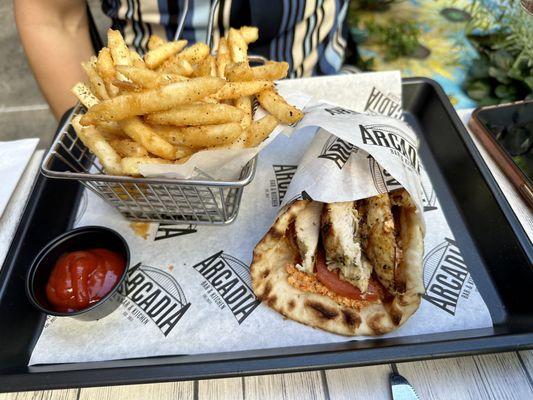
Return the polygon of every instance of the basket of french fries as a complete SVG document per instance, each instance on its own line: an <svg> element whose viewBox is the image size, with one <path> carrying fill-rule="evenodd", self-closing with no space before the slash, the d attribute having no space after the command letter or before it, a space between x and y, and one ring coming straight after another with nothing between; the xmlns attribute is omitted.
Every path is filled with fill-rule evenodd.
<svg viewBox="0 0 533 400"><path fill-rule="evenodd" d="M287 77L288 63L269 61L253 67L248 53L248 44L258 39L257 27L231 28L226 37L220 38L216 51L212 52L208 45L200 42L190 45L184 40L167 41L157 36L151 36L144 57L129 49L118 31L108 30L108 46L82 65L87 75L87 83L77 83L72 90L79 102L66 120L43 162L42 173L51 178L75 179L114 206L128 219L140 221L209 224L228 224L236 217L244 187L253 180L257 157L250 158L235 180L220 180L203 177L174 178L147 176L142 172L146 165L186 165L196 153L235 149L258 148L279 123L293 124L303 117L302 112L285 101L276 91L274 81ZM266 115L254 121L254 112L259 105L266 111Z"/></svg>

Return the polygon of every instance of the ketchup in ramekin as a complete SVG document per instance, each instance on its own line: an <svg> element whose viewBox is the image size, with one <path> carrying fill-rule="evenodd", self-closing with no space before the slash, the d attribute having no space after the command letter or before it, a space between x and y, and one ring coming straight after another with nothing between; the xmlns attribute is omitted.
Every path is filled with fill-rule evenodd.
<svg viewBox="0 0 533 400"><path fill-rule="evenodd" d="M56 262L46 285L46 297L56 312L73 312L81 310L97 302L108 294L115 286L124 272L126 262L121 255L103 248L96 248L87 250L70 252L62 255Z"/></svg>

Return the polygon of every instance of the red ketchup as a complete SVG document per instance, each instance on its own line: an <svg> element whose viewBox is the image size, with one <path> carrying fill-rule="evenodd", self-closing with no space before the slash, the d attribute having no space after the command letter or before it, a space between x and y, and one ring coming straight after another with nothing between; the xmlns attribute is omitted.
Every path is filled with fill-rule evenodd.
<svg viewBox="0 0 533 400"><path fill-rule="evenodd" d="M119 254L102 248L97 248L83 251L76 251L62 255L56 263L48 280L46 288L46 295L54 310L60 312L72 312L81 310L95 303L108 294L115 286L122 275L125 268L125 261Z"/></svg>

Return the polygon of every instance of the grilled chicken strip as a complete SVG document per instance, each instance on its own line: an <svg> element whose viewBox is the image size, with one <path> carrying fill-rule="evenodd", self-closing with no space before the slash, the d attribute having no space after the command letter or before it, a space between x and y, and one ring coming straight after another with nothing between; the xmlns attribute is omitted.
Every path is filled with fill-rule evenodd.
<svg viewBox="0 0 533 400"><path fill-rule="evenodd" d="M391 208L391 202L388 193L384 193L361 201L365 214L365 227L363 237L363 245L365 253L372 264L379 280L384 287L391 293L396 294L405 291L405 287L396 284L395 273L397 266L401 263L402 253L401 246L397 243L395 221Z"/></svg>
<svg viewBox="0 0 533 400"><path fill-rule="evenodd" d="M323 207L321 223L322 235L322 242L324 246L328 268L333 269L339 269L341 278L351 283L364 293L368 287L368 283L372 270L371 264L362 260L361 248L359 232L359 217L355 202L351 201L349 202L339 202L327 204Z"/></svg>
<svg viewBox="0 0 533 400"><path fill-rule="evenodd" d="M320 220L323 204L323 203L312 201L296 216L294 223L294 227L296 239L296 243L301 259L301 264L296 266L302 271L310 273L314 273L315 258L319 241L320 225Z"/></svg>

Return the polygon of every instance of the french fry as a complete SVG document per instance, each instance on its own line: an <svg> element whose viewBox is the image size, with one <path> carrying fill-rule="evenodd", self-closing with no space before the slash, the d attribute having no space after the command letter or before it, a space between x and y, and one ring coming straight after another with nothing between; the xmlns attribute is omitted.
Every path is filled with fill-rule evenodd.
<svg viewBox="0 0 533 400"><path fill-rule="evenodd" d="M285 78L287 75L289 66L287 62L282 62L268 61L263 65L251 68L254 80L269 80L273 81Z"/></svg>
<svg viewBox="0 0 533 400"><path fill-rule="evenodd" d="M128 48L120 32L116 30L109 29L107 33L108 42L108 46L110 50L113 61L115 65L131 65L130 53Z"/></svg>
<svg viewBox="0 0 533 400"><path fill-rule="evenodd" d="M258 37L258 28L256 27L244 26L239 29L239 31L244 40L247 44L257 41Z"/></svg>
<svg viewBox="0 0 533 400"><path fill-rule="evenodd" d="M227 41L225 38L221 38L219 42L218 47L216 58L217 70L217 76L221 78L225 78L225 72L226 66L231 60L228 47L227 46Z"/></svg>
<svg viewBox="0 0 533 400"><path fill-rule="evenodd" d="M201 148L202 147L208 147L230 143L236 140L242 132L240 124L236 123L228 123L226 124L198 126L193 126L181 128L177 128L179 135L185 146Z"/></svg>
<svg viewBox="0 0 533 400"><path fill-rule="evenodd" d="M208 56L195 66L192 76L197 77L208 76L216 76L216 71L214 75L211 74L212 70L212 61L214 61L214 58L212 56L208 55Z"/></svg>
<svg viewBox="0 0 533 400"><path fill-rule="evenodd" d="M249 128L252 122L252 100L250 96L244 96L246 97L241 97L235 100L235 106L243 112L243 116L241 119L241 127L245 132Z"/></svg>
<svg viewBox="0 0 533 400"><path fill-rule="evenodd" d="M169 164L173 162L164 159L153 157L126 157L121 160L121 166L125 174L135 176L140 176L140 168L139 170L140 165L151 164Z"/></svg>
<svg viewBox="0 0 533 400"><path fill-rule="evenodd" d="M228 45L232 61L235 63L242 62L247 62L248 60L247 54L248 50L248 46L240 32L240 31L233 28L230 28L228 35Z"/></svg>
<svg viewBox="0 0 533 400"><path fill-rule="evenodd" d="M176 152L175 154L176 160L181 160L193 154L196 150L192 148L185 146L176 146Z"/></svg>
<svg viewBox="0 0 533 400"><path fill-rule="evenodd" d="M231 64L226 67L225 76L229 81L241 81L264 80L268 80L273 81L285 78L288 72L288 63L284 62L280 62L268 61L267 63L261 66L251 67L245 62Z"/></svg>
<svg viewBox="0 0 533 400"><path fill-rule="evenodd" d="M120 127L117 122L103 122L96 125L97 129L107 141L122 139L128 138Z"/></svg>
<svg viewBox="0 0 533 400"><path fill-rule="evenodd" d="M122 157L143 157L148 156L148 152L143 146L136 142L132 140L126 139L112 139L108 142L118 154Z"/></svg>
<svg viewBox="0 0 533 400"><path fill-rule="evenodd" d="M123 91L130 92L139 92L143 89L142 88L141 86L129 81L124 80L114 79L112 82L113 85L119 89Z"/></svg>
<svg viewBox="0 0 533 400"><path fill-rule="evenodd" d="M83 106L84 106L88 109L99 103L99 100L84 83L79 82L71 89L72 93L76 96Z"/></svg>
<svg viewBox="0 0 533 400"><path fill-rule="evenodd" d="M225 76L228 81L250 81L254 80L254 77L252 69L247 62L240 62L236 63L230 64L226 66Z"/></svg>
<svg viewBox="0 0 533 400"><path fill-rule="evenodd" d="M173 146L158 135L138 117L133 117L119 122L120 126L127 135L136 142L143 146L147 150L151 153L164 159L173 160L175 159L175 150Z"/></svg>
<svg viewBox="0 0 533 400"><path fill-rule="evenodd" d="M184 49L187 44L187 40L179 40L165 43L152 50L148 51L144 56L144 60L148 68L154 69L158 67L167 59Z"/></svg>
<svg viewBox="0 0 533 400"><path fill-rule="evenodd" d="M88 77L91 90L100 100L105 99L109 99L109 96L106 90L105 84L101 77L98 74L92 62L82 62L82 67L86 73Z"/></svg>
<svg viewBox="0 0 533 400"><path fill-rule="evenodd" d="M103 80L105 84L106 90L110 97L115 97L118 93L118 88L114 87L111 82L115 79L115 69L112 57L109 48L104 48L99 51L96 63L96 70Z"/></svg>
<svg viewBox="0 0 533 400"><path fill-rule="evenodd" d="M191 65L199 63L201 61L209 55L209 47L204 43L198 42L186 48L175 56L179 60L185 60Z"/></svg>
<svg viewBox="0 0 533 400"><path fill-rule="evenodd" d="M246 141L246 147L255 147L259 145L264 139L266 139L278 124L277 120L273 115L267 115L262 118L258 120L253 122L249 129L248 133L248 137Z"/></svg>
<svg viewBox="0 0 533 400"><path fill-rule="evenodd" d="M107 174L114 175L120 175L123 173L121 165L121 158L95 127L92 126L88 127L82 127L80 124L80 116L76 116L72 121L72 124L78 136L83 143L99 160Z"/></svg>
<svg viewBox="0 0 533 400"><path fill-rule="evenodd" d="M212 97L218 100L236 99L240 97L246 96L250 96L255 94L266 90L272 87L273 83L270 81L251 81L247 82L228 82L215 94Z"/></svg>
<svg viewBox="0 0 533 400"><path fill-rule="evenodd" d="M146 68L146 65L144 61L140 55L135 51L131 49L130 50L130 59L133 66L140 68Z"/></svg>
<svg viewBox="0 0 533 400"><path fill-rule="evenodd" d="M171 110L150 114L145 116L145 120L151 124L183 126L190 125L209 125L222 124L230 122L238 122L243 119L244 113L239 108L223 104L193 104L191 105L185 105Z"/></svg>
<svg viewBox="0 0 533 400"><path fill-rule="evenodd" d="M183 82L173 83L163 87L138 93L130 93L121 95L109 100L106 100L95 105L82 117L81 124L86 125L94 124L100 121L120 121L134 116L167 110L175 106L192 103L198 101L211 94L214 94L224 86L224 80L213 77L202 77Z"/></svg>
<svg viewBox="0 0 533 400"><path fill-rule="evenodd" d="M148 50L153 50L168 42L166 40L157 35L151 35L147 44Z"/></svg>
<svg viewBox="0 0 533 400"><path fill-rule="evenodd" d="M187 77L191 76L193 74L194 70L190 63L184 59L177 59L176 56L166 61L158 68L159 72L176 74Z"/></svg>
<svg viewBox="0 0 533 400"><path fill-rule="evenodd" d="M116 70L134 83L146 89L151 89L163 86L171 83L187 81L188 78L178 75L173 74L161 73L144 68L139 68L131 66L117 66Z"/></svg>
<svg viewBox="0 0 533 400"><path fill-rule="evenodd" d="M287 124L291 124L300 120L303 116L302 111L289 104L273 89L269 89L261 92L256 96L261 106L268 112L274 116L279 120Z"/></svg>

